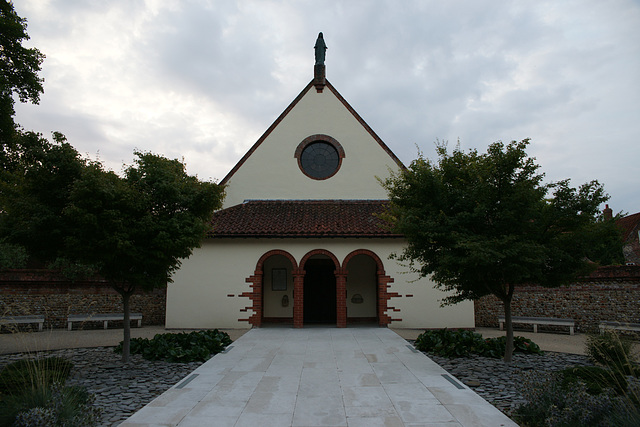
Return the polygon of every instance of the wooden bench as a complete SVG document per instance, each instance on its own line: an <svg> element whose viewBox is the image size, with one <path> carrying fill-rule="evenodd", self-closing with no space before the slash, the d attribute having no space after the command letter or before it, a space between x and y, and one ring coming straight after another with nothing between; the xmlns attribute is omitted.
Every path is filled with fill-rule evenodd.
<svg viewBox="0 0 640 427"><path fill-rule="evenodd" d="M537 334L537 326L540 325L563 326L569 326L570 335L574 335L575 320L571 319L550 318L538 317L528 317L512 316L512 323L525 324L529 324L533 325L533 332ZM499 316L498 321L499 319L500 330L503 330L505 321L504 316Z"/></svg>
<svg viewBox="0 0 640 427"><path fill-rule="evenodd" d="M605 329L612 329L625 331L636 332L640 332L640 323L634 323L611 321L602 321L599 325L600 334L604 333Z"/></svg>
<svg viewBox="0 0 640 427"><path fill-rule="evenodd" d="M0 317L0 325L11 324L23 324L38 323L38 327L39 331L43 331L44 315L24 315L22 316L4 316Z"/></svg>
<svg viewBox="0 0 640 427"><path fill-rule="evenodd" d="M104 329L108 329L108 322L111 321L124 320L124 313L111 313L109 314L70 314L67 319L68 325L68 330L71 331L73 322L100 321L102 321L104 325ZM142 313L130 313L130 320L137 320L138 327L141 327L142 321Z"/></svg>

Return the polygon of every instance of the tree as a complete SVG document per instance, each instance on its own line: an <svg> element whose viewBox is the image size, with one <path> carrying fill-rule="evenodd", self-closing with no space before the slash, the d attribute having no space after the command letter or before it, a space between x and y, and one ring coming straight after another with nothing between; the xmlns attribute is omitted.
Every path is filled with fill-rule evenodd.
<svg viewBox="0 0 640 427"><path fill-rule="evenodd" d="M43 78L38 76L44 56L37 48L26 48L22 46L23 41L28 40L27 27L27 21L16 14L12 3L6 0L0 0L0 140L3 146L10 141L10 137L15 131L16 126L13 120L14 112L14 103L13 94L17 95L20 101L38 103L40 94L43 93Z"/></svg>
<svg viewBox="0 0 640 427"><path fill-rule="evenodd" d="M517 285L538 284L547 287L556 287L570 282L594 268L594 263L587 258L591 251L590 243L598 233L616 233L615 228L598 213L598 206L609 198L596 180L574 189L567 180L545 185L538 165L525 152L529 139L504 145L501 141L491 144L484 155L474 150L464 153L457 147L450 155L445 144L437 144L438 162L434 164L420 155L410 166L381 182L388 192L391 206L386 218L398 232L407 238L407 246L397 257L422 276L431 275L438 288L452 293L442 301L443 305L452 304L465 300L475 300L491 293L504 303L507 343L504 360L510 363L513 350L513 329L511 319L511 302Z"/></svg>
<svg viewBox="0 0 640 427"><path fill-rule="evenodd" d="M106 279L122 297L124 313L124 328L123 361L128 362L130 343L130 298L137 289L146 291L165 286L170 282L172 273L179 268L182 259L188 257L195 247L199 247L209 228L209 221L214 210L220 208L223 195L223 187L211 182L201 182L195 177L187 175L184 164L177 160L170 160L154 154L136 152L138 158L134 164L126 169L124 179L104 169L100 163L92 162L84 170L81 179L77 180L71 189L70 200L64 211L64 219L70 226L64 245L62 256L68 264L83 265L91 268L100 276Z"/></svg>
<svg viewBox="0 0 640 427"><path fill-rule="evenodd" d="M72 186L82 175L86 162L62 134L54 133L52 143L38 133L19 131L12 136L13 144L5 150L4 167L0 172L0 235L14 244L27 248L32 259L46 261L57 257L65 236L69 233L69 225L63 217L63 211L68 203Z"/></svg>
<svg viewBox="0 0 640 427"><path fill-rule="evenodd" d="M16 263L23 262L21 247L43 265L58 269L71 280L98 276L106 280L122 297L125 316L123 361L128 361L130 337L130 297L138 290L146 291L164 286L171 281L171 275L201 242L209 228L208 222L214 210L220 207L224 188L212 182L203 182L187 174L183 163L149 153L136 153L137 161L126 169L123 177L105 169L101 163L84 160L61 134L54 134L54 141L50 142L38 134L17 132L17 143L7 153L8 165L1 183L0 204L0 261Z"/></svg>
<svg viewBox="0 0 640 427"><path fill-rule="evenodd" d="M148 290L164 286L171 281L171 275L201 242L208 228L208 222L214 210L221 206L223 187L211 182L202 182L186 173L184 163L148 153L138 152L135 164L126 169L124 178L104 169L102 163L84 160L61 133L54 132L52 143L39 134L18 129L14 121L14 94L23 102L39 103L43 80L38 75L44 55L34 48L23 48L22 42L29 39L26 30L26 20L16 14L11 1L0 0L0 268L19 267L25 265L27 255L43 264L59 268L70 278L98 275L106 279L122 297L125 316L123 360L128 362L130 339L130 297L137 289Z"/></svg>

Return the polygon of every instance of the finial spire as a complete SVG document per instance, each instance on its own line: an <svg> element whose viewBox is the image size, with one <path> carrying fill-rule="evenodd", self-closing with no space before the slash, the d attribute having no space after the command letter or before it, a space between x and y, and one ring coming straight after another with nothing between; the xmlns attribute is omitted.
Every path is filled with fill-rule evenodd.
<svg viewBox="0 0 640 427"><path fill-rule="evenodd" d="M317 39L314 47L315 51L315 65L324 65L325 59L325 54L327 47L324 41L322 32L320 32Z"/></svg>
<svg viewBox="0 0 640 427"><path fill-rule="evenodd" d="M327 47L324 41L323 34L324 33L320 32L317 39L314 47L315 51L314 79L314 84L318 93L321 93L326 83L325 76L325 54Z"/></svg>

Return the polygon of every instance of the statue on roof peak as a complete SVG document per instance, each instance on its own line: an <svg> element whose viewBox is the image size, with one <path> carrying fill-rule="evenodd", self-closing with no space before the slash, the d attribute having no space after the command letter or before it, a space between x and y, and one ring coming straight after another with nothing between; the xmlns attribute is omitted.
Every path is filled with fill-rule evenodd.
<svg viewBox="0 0 640 427"><path fill-rule="evenodd" d="M327 48L323 38L323 34L324 33L320 32L317 39L314 47L315 51L315 65L324 65L325 59L325 52Z"/></svg>

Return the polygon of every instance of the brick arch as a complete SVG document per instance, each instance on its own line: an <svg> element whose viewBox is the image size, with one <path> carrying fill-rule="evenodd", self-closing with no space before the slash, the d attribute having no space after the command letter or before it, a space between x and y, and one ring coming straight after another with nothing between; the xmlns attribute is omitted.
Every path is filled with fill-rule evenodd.
<svg viewBox="0 0 640 427"><path fill-rule="evenodd" d="M304 255L300 262L300 269L304 271L304 266L309 258L315 255L324 255L329 257L333 261L337 271L341 269L341 265L337 257L331 252L327 250L323 249L316 249L311 251Z"/></svg>
<svg viewBox="0 0 640 427"><path fill-rule="evenodd" d="M249 298L251 305L240 310L246 313L249 309L253 312L249 318L239 319L239 321L248 321L253 327L260 327L262 323L263 313L263 277L264 273L263 268L264 263L269 257L280 255L285 257L292 263L292 273L294 277L294 282L299 269L296 260L289 252L282 250L270 250L261 256L257 262L253 275L245 279L245 282L250 283L251 291L240 294L240 296Z"/></svg>
<svg viewBox="0 0 640 427"><path fill-rule="evenodd" d="M262 255L258 261L256 265L255 272L263 271L263 265L265 261L269 258L273 256L279 255L284 256L289 259L293 267L294 271L298 269L298 265L295 259L289 252L282 250L271 250Z"/></svg>
<svg viewBox="0 0 640 427"><path fill-rule="evenodd" d="M373 251L366 249L359 249L353 251L347 255L343 261L342 266L343 269L346 269L349 262L352 258L358 255L366 255L373 259L376 263L377 269L378 274L384 275L385 273L384 267L382 262L380 258Z"/></svg>
<svg viewBox="0 0 640 427"><path fill-rule="evenodd" d="M388 284L395 282L390 276L386 276L382 260L373 251L365 249L359 249L353 251L346 256L343 262L341 270L346 273L348 264L351 259L358 255L366 255L373 259L377 266L377 299L378 297L377 312L378 322L379 326L388 326L392 320L402 320L400 319L393 319L387 313L388 309L399 313L400 309L388 305L389 300L392 298L401 296L395 292L387 292L391 285ZM344 316L346 321L346 306Z"/></svg>

